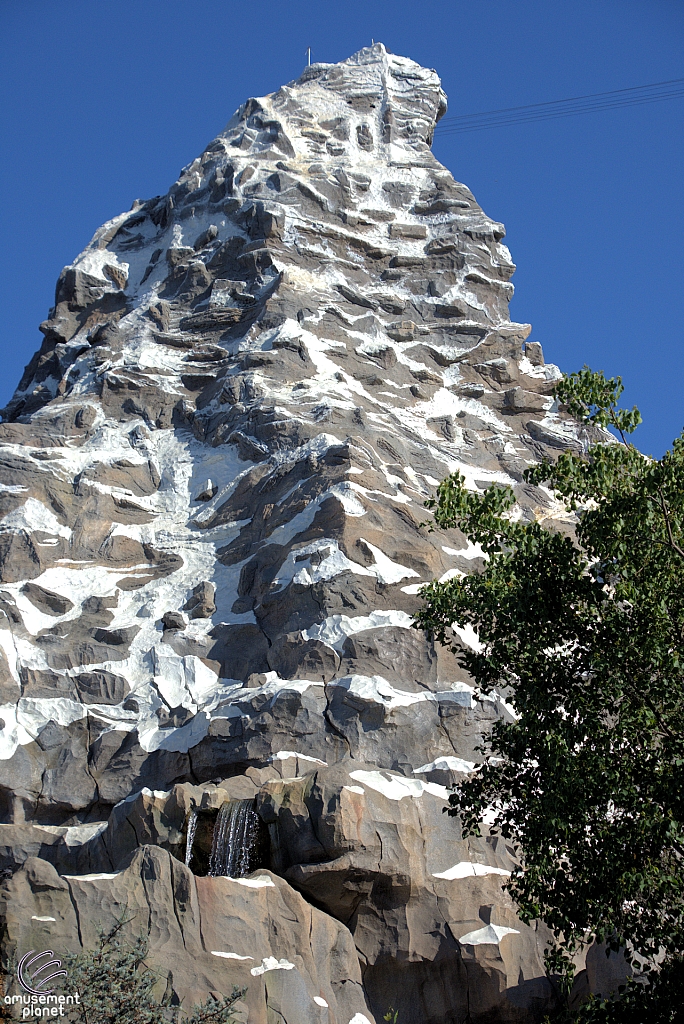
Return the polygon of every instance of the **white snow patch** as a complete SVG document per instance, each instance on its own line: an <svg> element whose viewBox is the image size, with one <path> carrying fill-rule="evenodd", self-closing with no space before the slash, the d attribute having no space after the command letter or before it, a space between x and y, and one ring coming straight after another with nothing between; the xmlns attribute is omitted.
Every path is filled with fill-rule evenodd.
<svg viewBox="0 0 684 1024"><path fill-rule="evenodd" d="M442 550L449 555L471 560L471 559L480 558L488 559L488 555L483 551L480 544L469 541L467 547L463 549L457 550L446 546L442 546Z"/></svg>
<svg viewBox="0 0 684 1024"><path fill-rule="evenodd" d="M350 559L341 551L337 542L329 539L315 541L305 547L291 551L279 570L274 581L282 589L293 583L306 587L324 580L331 580L342 572L353 572L357 575L365 575L376 578L382 584L392 584L409 577L416 577L418 572L392 561L378 548L361 538L361 542L371 551L375 560L372 565L363 565Z"/></svg>
<svg viewBox="0 0 684 1024"><path fill-rule="evenodd" d="M365 791L362 787L358 786L353 786L355 785L349 786L346 785L342 787L342 789L351 792L358 795L364 795Z"/></svg>
<svg viewBox="0 0 684 1024"><path fill-rule="evenodd" d="M268 697L274 700L282 691L295 691L303 694L309 687L324 686L323 680L282 680L275 671L264 673L266 682L260 687L244 689L244 684L238 682L230 688L230 691L211 718L239 717L243 714L252 712L241 711L239 705L245 702L251 702L256 698L261 696Z"/></svg>
<svg viewBox="0 0 684 1024"><path fill-rule="evenodd" d="M475 399L459 397L445 388L440 388L428 401L419 403L414 408L414 412L426 420L448 415L457 416L461 411L475 416L502 433L511 433L511 427L500 419L492 409Z"/></svg>
<svg viewBox="0 0 684 1024"><path fill-rule="evenodd" d="M484 649L480 641L477 633L469 623L464 626L452 625L453 631L457 634L464 644L477 653L481 653Z"/></svg>
<svg viewBox="0 0 684 1024"><path fill-rule="evenodd" d="M19 745L27 745L34 740L35 736L30 734L18 719L16 705L7 704L0 706L0 716L5 723L4 727L0 732L0 760L6 760L12 757Z"/></svg>
<svg viewBox="0 0 684 1024"><path fill-rule="evenodd" d="M4 652L11 675L15 682L20 683L21 681L17 664L17 650L15 638L12 632L9 628L0 628L0 649Z"/></svg>
<svg viewBox="0 0 684 1024"><path fill-rule="evenodd" d="M342 504L344 509L347 514L360 516L365 514L365 510L352 495L350 501L344 502L345 495L336 492L335 488L339 488L343 485L334 485L334 487L323 493L313 500L300 512L289 521L274 529L267 539L271 543L286 545L295 537L309 528L313 521L319 507L328 497L335 496Z"/></svg>
<svg viewBox="0 0 684 1024"><path fill-rule="evenodd" d="M382 704L389 711L399 707L407 707L413 704L425 702L455 702L469 708L473 706L472 701L473 687L460 683L452 684L452 689L437 692L425 691L414 692L397 689L385 679L379 676L350 675L332 681L329 686L339 686L357 695L363 699Z"/></svg>
<svg viewBox="0 0 684 1024"><path fill-rule="evenodd" d="M373 566L368 567L371 575L375 575L381 583L388 584L396 583L407 577L419 577L419 573L414 570L393 561L378 548L361 538L360 538L374 556L375 562Z"/></svg>
<svg viewBox="0 0 684 1024"><path fill-rule="evenodd" d="M488 470L480 467L461 462L452 462L448 471L452 473L458 471L464 478L464 486L468 489L474 491L482 491L482 485L487 487L494 483L499 483L510 485L514 483L513 479L507 474L501 471ZM437 453L443 457L443 453Z"/></svg>
<svg viewBox="0 0 684 1024"><path fill-rule="evenodd" d="M349 617L345 615L336 614L328 617L321 623L311 627L302 633L304 639L316 639L339 651L343 646L347 637L366 630L396 626L403 628L412 628L413 618L403 611L395 610L387 611L374 611L370 615Z"/></svg>
<svg viewBox="0 0 684 1024"><path fill-rule="evenodd" d="M450 770L465 773L470 773L474 771L476 767L475 763L463 759L455 756L443 756L428 764L426 764L414 770L414 774L425 773L436 770Z"/></svg>
<svg viewBox="0 0 684 1024"><path fill-rule="evenodd" d="M50 922L54 922L57 920L53 917L49 916L39 916L33 915L30 919L42 923Z"/></svg>
<svg viewBox="0 0 684 1024"><path fill-rule="evenodd" d="M320 497L323 499L332 495L338 499L342 505L346 514L352 517L359 517L366 514L366 509L354 494L355 491L362 492L360 488L351 481L343 481L333 485Z"/></svg>
<svg viewBox="0 0 684 1024"><path fill-rule="evenodd" d="M325 999L319 996L314 996L313 1001L319 1006L326 1008L328 1008L329 1005Z"/></svg>
<svg viewBox="0 0 684 1024"><path fill-rule="evenodd" d="M397 801L407 797L420 798L426 793L447 800L449 796L449 790L445 787L432 783L426 783L420 780L406 778L379 771L366 771L360 769L350 772L350 777L387 797Z"/></svg>
<svg viewBox="0 0 684 1024"><path fill-rule="evenodd" d="M98 235L104 234L104 229L115 224L119 219L124 223L128 213L116 216L97 231L90 244L76 259L71 266L78 267L90 275L101 279L102 283L106 283L112 289L117 288L104 273L104 265L119 267L128 277L129 263L119 262L116 253L107 248L99 249L92 246Z"/></svg>
<svg viewBox="0 0 684 1024"><path fill-rule="evenodd" d="M76 846L81 845L95 838L101 834L106 830L108 822L106 821L97 822L74 826L66 827L64 839L67 846Z"/></svg>
<svg viewBox="0 0 684 1024"><path fill-rule="evenodd" d="M282 590L291 582L305 586L331 579L347 570L359 575L372 575L365 566L351 560L340 550L337 541L329 539L321 539L313 542L305 547L292 550L282 564L274 581Z"/></svg>
<svg viewBox="0 0 684 1024"><path fill-rule="evenodd" d="M262 965L258 967L252 968L250 973L254 976L258 976L273 970L288 970L293 969L295 965L284 959L277 960L275 957L267 957L262 959Z"/></svg>
<svg viewBox="0 0 684 1024"><path fill-rule="evenodd" d="M344 482L348 488L371 501L376 501L379 499L389 500L403 505L411 503L411 498L397 490L393 493L389 493L378 489L372 489L364 487L351 481ZM395 483L395 487L405 483L400 477L393 477L385 471L385 475L388 480Z"/></svg>
<svg viewBox="0 0 684 1024"><path fill-rule="evenodd" d="M518 365L520 372L532 378L550 381L560 380L562 377L562 373L557 365L553 364L547 364L540 366L533 365L527 356L523 356Z"/></svg>
<svg viewBox="0 0 684 1024"><path fill-rule="evenodd" d="M206 712L202 711L198 713L186 724L177 728L163 729L159 728L156 714L138 724L139 742L142 749L148 753L160 749L178 752L186 752L202 740L207 734L210 719Z"/></svg>
<svg viewBox="0 0 684 1024"><path fill-rule="evenodd" d="M459 938L459 942L465 944L474 945L487 944L498 945L506 934L521 934L518 930L506 927L491 925L469 932Z"/></svg>
<svg viewBox="0 0 684 1024"><path fill-rule="evenodd" d="M245 956L237 954L233 952L215 951L211 951L211 954L215 956L227 959L233 959L242 961L247 960L252 960L255 959L251 956Z"/></svg>
<svg viewBox="0 0 684 1024"><path fill-rule="evenodd" d="M252 888L275 887L275 884L268 875L260 875L253 878L240 878L230 879L241 885Z"/></svg>
<svg viewBox="0 0 684 1024"><path fill-rule="evenodd" d="M62 877L76 881L89 882L99 880L110 880L115 878L122 873L120 870L119 872L109 873L96 873L80 875L65 875Z"/></svg>
<svg viewBox="0 0 684 1024"><path fill-rule="evenodd" d="M126 798L124 802L127 800L133 800L140 795L162 800L166 799L169 795L171 791L164 791L152 790L147 787L143 787L142 789Z"/></svg>
<svg viewBox="0 0 684 1024"><path fill-rule="evenodd" d="M472 707L472 688L464 684L453 684L453 689L436 692L426 691L413 692L398 689L381 676L348 675L332 681L328 686L338 686L364 699L381 704L389 711L399 707L407 707L417 703L429 702L436 703L456 702L467 708Z"/></svg>
<svg viewBox="0 0 684 1024"><path fill-rule="evenodd" d="M473 862L462 861L443 872L433 873L433 877L448 880L454 880L469 877L492 875L510 876L511 872L500 868Z"/></svg>
<svg viewBox="0 0 684 1024"><path fill-rule="evenodd" d="M270 760L286 760L290 758L295 758L325 766L327 766L327 762L311 756L299 753L295 751L290 751L282 750L273 754Z"/></svg>
<svg viewBox="0 0 684 1024"><path fill-rule="evenodd" d="M169 647L161 644L154 648L154 682L159 692L170 707L182 706L194 711L199 707L209 703L216 692L218 684L218 675L196 656L179 656ZM164 648L169 650L170 654L160 653Z"/></svg>
<svg viewBox="0 0 684 1024"><path fill-rule="evenodd" d="M25 503L6 515L0 521L0 529L11 531L17 531L24 530L29 533L36 531L63 537L69 539L73 533L70 528L60 523L55 514L41 502L34 498L29 497Z"/></svg>
<svg viewBox="0 0 684 1024"><path fill-rule="evenodd" d="M349 1024L370 1024L370 1022L366 1016L361 1013L357 1013L349 1022Z"/></svg>
<svg viewBox="0 0 684 1024"><path fill-rule="evenodd" d="M107 821L101 821L74 826L36 825L33 827L49 834L63 838L68 847L79 846L87 842L96 837L106 830L107 825Z"/></svg>
<svg viewBox="0 0 684 1024"><path fill-rule="evenodd" d="M455 568L448 570L440 577L439 576L438 583L444 583L454 578L464 578L465 574L461 571Z"/></svg>
<svg viewBox="0 0 684 1024"><path fill-rule="evenodd" d="M323 496L319 495L288 522L284 522L282 526L276 526L268 537L268 543L285 545L290 543L298 534L302 534L312 523Z"/></svg>
<svg viewBox="0 0 684 1024"><path fill-rule="evenodd" d="M85 717L86 711L84 705L66 698L21 698L18 702L16 708L17 724L23 726L25 732L35 739L50 720L62 726L67 726Z"/></svg>
<svg viewBox="0 0 684 1024"><path fill-rule="evenodd" d="M151 790L147 787L143 787L142 789L133 792L118 802L114 807L118 807L126 803L133 802L141 795L158 799L164 799L168 797L171 791L155 791Z"/></svg>

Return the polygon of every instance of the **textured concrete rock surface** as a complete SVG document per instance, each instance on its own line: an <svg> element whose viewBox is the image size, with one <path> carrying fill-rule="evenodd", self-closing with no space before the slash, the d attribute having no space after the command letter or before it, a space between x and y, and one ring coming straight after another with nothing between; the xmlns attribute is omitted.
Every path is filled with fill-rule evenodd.
<svg viewBox="0 0 684 1024"><path fill-rule="evenodd" d="M197 877L165 851L146 845L136 851L128 867L121 872L60 875L42 859L30 858L0 892L4 921L6 951L19 957L28 949L74 950L97 946L100 927L110 931L120 917L120 908L126 906L128 922L120 933L125 941L144 933L150 939L149 967L159 974L159 996L172 990L176 1003L188 1009L211 993L229 993L235 985L247 989L240 1020L265 1024L320 1024L321 1019L345 1023L366 1010L358 960L350 933L338 921L314 908L282 879L266 871L242 879Z"/></svg>
<svg viewBox="0 0 684 1024"><path fill-rule="evenodd" d="M542 965L544 934L521 924L501 885L512 865L511 851L491 838L464 845L453 819L442 815L447 786L477 765L479 742L495 720L512 712L502 698L481 699L453 656L412 627L423 583L477 570L483 554L457 531L429 533L423 504L446 474L459 469L472 489L498 482L515 487L521 516L568 528L549 492L523 483L522 471L544 455L587 445L582 428L557 409L551 394L560 374L508 313L513 270L503 230L432 155L429 143L447 103L436 74L376 44L335 65L316 64L272 95L247 101L170 189L106 223L60 278L40 349L30 362L0 426L0 853L7 874L2 909L9 952L34 941L66 946L89 941L76 915L105 920L130 889L160 964L173 949L173 989L182 1000L245 978L243 961L214 956L209 946L261 960L288 957L296 966L249 976L248 1020L369 1022L394 1004L402 1024L537 1020L554 1002ZM180 865L189 810L214 811L228 798L254 799L270 838L263 854L263 888L193 876ZM478 638L463 632L454 642L472 646Z"/></svg>

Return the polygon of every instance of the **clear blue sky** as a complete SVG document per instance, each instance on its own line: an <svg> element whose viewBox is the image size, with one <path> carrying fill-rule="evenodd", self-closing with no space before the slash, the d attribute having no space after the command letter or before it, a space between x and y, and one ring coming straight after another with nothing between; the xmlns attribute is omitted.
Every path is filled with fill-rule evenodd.
<svg viewBox="0 0 684 1024"><path fill-rule="evenodd" d="M25 364L42 339L37 329L52 303L56 278L105 220L130 207L132 200L164 193L180 171L216 135L245 97L269 93L301 73L308 44L314 60L337 61L374 40L439 71L449 98L449 114L471 113L684 77L684 4L679 0L340 0L244 3L220 0L0 0L2 118L1 356L0 405L10 397ZM640 448L658 456L684 427L682 294L684 99L436 139L437 157L472 190L488 215L505 222L516 271L512 318L534 324L531 337L542 342L547 357L568 371L585 364L624 377L627 402L639 404L646 423L635 435Z"/></svg>

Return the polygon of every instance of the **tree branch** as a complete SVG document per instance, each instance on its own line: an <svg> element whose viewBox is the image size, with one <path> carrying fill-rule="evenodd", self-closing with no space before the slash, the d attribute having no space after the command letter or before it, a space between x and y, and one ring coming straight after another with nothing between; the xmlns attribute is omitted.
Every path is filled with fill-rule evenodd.
<svg viewBox="0 0 684 1024"><path fill-rule="evenodd" d="M674 539L669 515L666 502L660 486L658 486L658 492L660 499L660 503L665 520L670 546L684 561L684 550L676 543Z"/></svg>
<svg viewBox="0 0 684 1024"><path fill-rule="evenodd" d="M610 414L614 428L619 432L621 440L623 444L626 448L630 447L630 446L626 439L623 431L618 424L614 405L610 405Z"/></svg>

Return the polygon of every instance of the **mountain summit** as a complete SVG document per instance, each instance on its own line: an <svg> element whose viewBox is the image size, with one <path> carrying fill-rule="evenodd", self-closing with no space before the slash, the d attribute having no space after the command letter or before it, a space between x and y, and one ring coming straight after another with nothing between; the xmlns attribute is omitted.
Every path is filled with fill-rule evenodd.
<svg viewBox="0 0 684 1024"><path fill-rule="evenodd" d="M395 1005L403 1023L452 1021L468 1007L472 1020L530 1021L554 1000L540 959L544 936L520 922L500 883L513 867L513 851L494 838L462 842L456 821L441 814L449 783L475 766L480 738L508 708L503 699L479 699L451 653L411 627L423 583L476 570L483 554L460 536L426 531L424 502L447 473L459 470L474 489L497 481L515 486L522 516L553 519L558 515L549 493L522 483L523 469L549 451L583 446L581 428L555 408L551 392L560 374L508 313L513 266L503 231L430 152L433 131L447 104L437 74L376 44L335 65L316 64L272 95L247 101L165 195L140 203L105 224L60 277L41 348L31 361L0 425L0 716L0 783L3 865L15 872L1 896L9 950L76 948L126 898L141 908L136 927L149 930L152 961L172 971L171 990L187 1000L247 983L248 1021L364 1023ZM226 799L255 800L261 835L256 874L241 881L205 877L215 816Z"/></svg>

